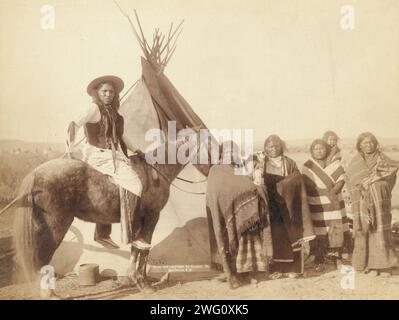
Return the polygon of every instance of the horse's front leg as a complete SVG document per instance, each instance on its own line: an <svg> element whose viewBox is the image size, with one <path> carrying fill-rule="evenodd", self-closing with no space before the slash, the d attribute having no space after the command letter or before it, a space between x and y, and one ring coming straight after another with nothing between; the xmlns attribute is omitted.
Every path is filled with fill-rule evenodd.
<svg viewBox="0 0 399 320"><path fill-rule="evenodd" d="M140 250L140 252L137 270L137 284L140 289L146 292L152 292L154 291L148 281L147 278L146 268L148 260L149 252L151 251L147 250Z"/></svg>
<svg viewBox="0 0 399 320"><path fill-rule="evenodd" d="M142 237L147 243L151 243L154 230L159 219L160 211L156 210L147 210L143 220L143 224L142 228L140 232L140 237ZM153 290L147 280L146 268L148 260L150 250L140 250L139 260L138 261L137 274L137 278L138 286L143 290L148 292L152 292Z"/></svg>
<svg viewBox="0 0 399 320"><path fill-rule="evenodd" d="M133 285L137 285L137 261L139 254L140 250L136 248L133 246L131 246L131 256L129 262L129 266L127 274L129 280L132 286Z"/></svg>

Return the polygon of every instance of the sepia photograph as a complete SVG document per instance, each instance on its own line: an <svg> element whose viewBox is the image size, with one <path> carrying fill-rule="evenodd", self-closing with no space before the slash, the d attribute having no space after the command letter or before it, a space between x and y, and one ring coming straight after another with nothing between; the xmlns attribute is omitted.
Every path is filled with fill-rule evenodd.
<svg viewBox="0 0 399 320"><path fill-rule="evenodd" d="M399 167L399 0L214 0L0 0L0 223L0 300L137 300L149 303L145 312L149 316L242 315L250 313L246 300L399 300L399 185L396 180ZM160 300L199 301L196 305L158 304Z"/></svg>

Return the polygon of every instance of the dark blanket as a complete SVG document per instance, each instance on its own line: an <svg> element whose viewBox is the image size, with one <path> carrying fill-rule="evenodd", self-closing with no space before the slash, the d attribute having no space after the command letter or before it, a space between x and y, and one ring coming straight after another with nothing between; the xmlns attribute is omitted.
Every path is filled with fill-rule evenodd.
<svg viewBox="0 0 399 320"><path fill-rule="evenodd" d="M288 239L292 247L296 246L300 241L308 241L314 238L315 236L309 208L308 204L306 191L303 179L300 173L295 173L286 177L268 174L265 177L269 199L270 220L271 224L283 224L288 236Z"/></svg>
<svg viewBox="0 0 399 320"><path fill-rule="evenodd" d="M215 235L214 232L219 232L213 228L213 220L217 219L216 223L220 224L221 231L224 239L224 248L218 249L226 251L233 255L237 253L239 241L244 232L257 232L265 226L264 212L259 211L259 194L262 194L262 198L266 201L265 190L254 185L249 177L234 174L234 168L230 165L216 165L211 168L208 177L206 198L206 202L210 232L210 238L212 257L214 263L217 252Z"/></svg>

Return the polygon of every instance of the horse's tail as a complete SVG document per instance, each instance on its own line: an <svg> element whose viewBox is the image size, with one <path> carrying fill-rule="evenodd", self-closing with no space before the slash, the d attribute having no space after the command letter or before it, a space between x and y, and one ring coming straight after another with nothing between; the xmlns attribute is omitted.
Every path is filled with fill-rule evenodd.
<svg viewBox="0 0 399 320"><path fill-rule="evenodd" d="M34 238L34 234L35 222L34 224L35 215L39 213L34 204L33 194L34 180L35 176L33 171L23 179L16 199L23 199L23 206L19 206L15 209L14 230L14 246L16 250L16 262L26 280L33 280L36 272L37 271L38 261L36 246L36 242Z"/></svg>

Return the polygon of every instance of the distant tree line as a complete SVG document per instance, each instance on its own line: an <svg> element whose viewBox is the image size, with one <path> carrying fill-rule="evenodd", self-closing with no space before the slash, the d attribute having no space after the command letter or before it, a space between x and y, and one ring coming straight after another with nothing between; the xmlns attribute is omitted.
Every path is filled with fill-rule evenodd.
<svg viewBox="0 0 399 320"><path fill-rule="evenodd" d="M300 153L304 152L305 153L309 153L310 145L304 145L302 146L288 146L288 152L293 153ZM395 145L386 145L384 146L380 146L380 150L384 152L399 152L399 146ZM349 152L355 151L355 146L350 145L344 145L339 147L343 150L344 150L351 151Z"/></svg>
<svg viewBox="0 0 399 320"><path fill-rule="evenodd" d="M60 157L62 153L57 151L45 152L24 151L18 150L18 152L1 152L0 157L0 203L7 203L13 199L16 195L20 184L25 176L36 167L49 160Z"/></svg>

